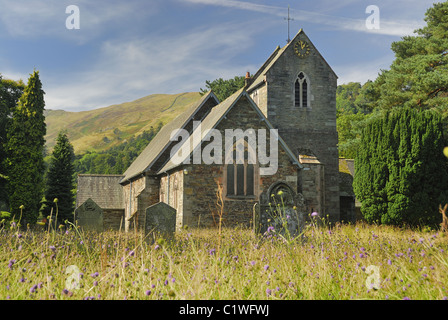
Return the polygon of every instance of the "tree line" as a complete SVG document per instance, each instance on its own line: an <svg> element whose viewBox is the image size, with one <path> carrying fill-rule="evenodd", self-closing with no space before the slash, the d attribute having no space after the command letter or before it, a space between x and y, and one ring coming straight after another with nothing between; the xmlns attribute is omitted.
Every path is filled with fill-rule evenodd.
<svg viewBox="0 0 448 320"><path fill-rule="evenodd" d="M49 174L47 186L44 181L46 166L44 161L46 128L44 112L44 93L38 71L34 70L30 76L26 85L21 81L5 80L0 75L0 120L2 124L0 134L0 205L2 210L9 210L7 215L4 211L1 216L12 218L23 226L34 225L38 218L44 196L48 199L55 195L52 201L65 203L66 199L63 193L53 194L50 184L57 184L61 185L61 181L65 179L65 175L55 177ZM50 164L50 173L57 164L58 151L57 147L52 156ZM60 217L64 219L66 213L62 207ZM71 171L69 169L70 178L68 179L71 183ZM69 157L74 154L72 148ZM73 197L70 193L69 203Z"/></svg>
<svg viewBox="0 0 448 320"><path fill-rule="evenodd" d="M443 150L447 146L446 131L448 124L448 0L428 9L425 16L426 26L415 31L413 36L407 36L392 44L391 48L396 56L389 70L382 70L374 81L369 81L363 85L351 83L338 88L339 94L337 129L340 137L339 148L341 155L355 159L355 174L353 186L356 196L362 203L361 211L366 221L397 225L435 225L441 222L442 218L438 211L438 205L448 203L448 164Z"/></svg>
<svg viewBox="0 0 448 320"><path fill-rule="evenodd" d="M14 220L24 227L34 225L40 219L44 220L53 214L53 221L58 224L63 224L66 220L73 222L74 203L77 175L82 173L117 174L122 174L148 144L162 127L162 123L158 123L156 127L152 127L147 131L103 152L88 152L84 154L75 156L73 148L65 131L60 131L56 139L56 144L51 154L47 155L45 147L45 141L46 127L44 113L45 104L44 99L44 93L38 71L34 71L30 76L26 85L21 80L17 81L2 78L0 73L0 224L2 219Z"/></svg>
<svg viewBox="0 0 448 320"><path fill-rule="evenodd" d="M75 174L123 174L124 172L150 142L162 127L162 123L160 121L155 128L151 126L149 130L145 130L142 134L132 137L118 145L101 152L89 151L83 154L76 155L74 160Z"/></svg>

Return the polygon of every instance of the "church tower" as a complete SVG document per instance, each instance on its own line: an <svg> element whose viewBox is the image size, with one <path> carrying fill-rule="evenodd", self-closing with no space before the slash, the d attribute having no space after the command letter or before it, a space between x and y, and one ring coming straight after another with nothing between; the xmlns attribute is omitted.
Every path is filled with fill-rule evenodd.
<svg viewBox="0 0 448 320"><path fill-rule="evenodd" d="M336 98L337 76L304 32L300 30L292 40L282 48L278 47L253 77L247 79L246 89L252 98L294 153L297 158L302 161L311 158L315 159L322 167L321 173L322 177L318 187L322 194L319 208L313 208L324 212L318 212L329 216L331 221L338 221L340 216L339 191L339 178L338 137L336 129ZM299 173L299 183L305 186L307 182L305 172Z"/></svg>

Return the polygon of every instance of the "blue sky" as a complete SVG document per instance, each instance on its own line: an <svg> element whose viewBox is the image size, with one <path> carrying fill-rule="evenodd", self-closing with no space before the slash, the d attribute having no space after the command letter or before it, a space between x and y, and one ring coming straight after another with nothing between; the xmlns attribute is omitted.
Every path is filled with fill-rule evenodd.
<svg viewBox="0 0 448 320"><path fill-rule="evenodd" d="M338 84L354 81L363 83L369 79L374 80L381 69L388 69L394 57L389 45L425 25L424 14L437 1L427 0L286 0L106 0L0 0L0 73L6 78L26 80L33 69L39 70L45 93L46 108L70 111L81 111L134 100L150 94L196 91L205 86L205 80L226 79L249 72L255 73L276 47L286 45L287 25L285 20L288 4L293 19L290 23L291 38L302 28L339 77ZM371 15L365 11L369 5L376 5L380 11L380 29L369 30L364 22ZM70 5L79 6L80 29L66 29L66 20L69 16L65 8Z"/></svg>

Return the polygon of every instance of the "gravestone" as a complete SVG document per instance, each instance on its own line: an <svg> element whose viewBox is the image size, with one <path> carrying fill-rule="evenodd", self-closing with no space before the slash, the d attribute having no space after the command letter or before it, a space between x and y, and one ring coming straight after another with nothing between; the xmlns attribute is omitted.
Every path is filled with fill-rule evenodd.
<svg viewBox="0 0 448 320"><path fill-rule="evenodd" d="M151 206L146 209L145 230L145 238L152 238L148 235L161 235L166 238L170 238L174 235L176 227L176 209L163 202L160 202Z"/></svg>
<svg viewBox="0 0 448 320"><path fill-rule="evenodd" d="M294 238L298 236L302 233L304 225L305 204L303 195L295 192L285 183L280 182L273 185L260 195L260 200L254 212L254 232L264 234L268 233L273 234L275 233L286 238Z"/></svg>
<svg viewBox="0 0 448 320"><path fill-rule="evenodd" d="M79 226L85 230L103 232L103 211L90 197L81 205L75 210L75 218Z"/></svg>

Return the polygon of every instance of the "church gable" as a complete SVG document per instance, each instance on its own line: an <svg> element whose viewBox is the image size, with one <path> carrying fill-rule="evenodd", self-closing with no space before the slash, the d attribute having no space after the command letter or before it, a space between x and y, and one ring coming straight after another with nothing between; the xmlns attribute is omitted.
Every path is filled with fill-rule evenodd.
<svg viewBox="0 0 448 320"><path fill-rule="evenodd" d="M201 133L205 138L207 129L215 129L222 138L220 145L222 163L204 163L204 159L198 164L193 163L194 157L193 151L183 158L191 162L176 166L172 161L159 171L161 184L161 200L167 202L178 210L178 226L185 225L198 225L199 221L202 226L212 226L216 217L217 188L221 187L226 215L225 225L248 224L252 217L254 204L259 201L260 194L267 194L268 190L276 183L282 182L296 193L298 189L298 171L302 167L279 136L277 154L270 154L271 132L272 127L245 91L241 90L215 109L203 122ZM243 132L242 139L248 138L243 144L244 154L241 162L237 161L235 149L239 148L235 138L230 142L231 152L234 162L230 164L226 156L227 147L226 132L229 128L234 132L239 129ZM266 148L272 162L275 155L275 170L270 174L260 175L260 169L270 167L273 162L262 164L258 160L259 152L259 142L257 134L259 130L266 130ZM210 142L205 139L200 146L200 153L202 157L210 155L210 145L216 140L214 135ZM254 163L249 161L250 155L245 153L250 149L254 150L255 159ZM244 134L249 134L252 129L255 133L255 143L248 143L252 140ZM195 140L192 136L185 144L189 145ZM178 184L176 188L175 182L177 178ZM215 149L213 154L219 150Z"/></svg>
<svg viewBox="0 0 448 320"><path fill-rule="evenodd" d="M244 89L242 88L212 110L206 118L198 124L196 130L178 146L181 157L175 160L171 159L159 170L159 174L166 172L173 169L182 164L187 164L195 161L193 153L199 148L204 147L210 139L213 128L221 131L222 143L224 146L225 129L240 129L244 131L248 129L262 129L269 130L274 128L266 118ZM289 157L290 161L299 167L302 167L293 153L282 138L278 135L278 145L285 153ZM231 122L226 121L230 116L232 119L234 114L240 114ZM222 122L227 123L227 126L223 128ZM190 150L186 154L185 150Z"/></svg>
<svg viewBox="0 0 448 320"><path fill-rule="evenodd" d="M203 96L203 97L193 104L183 113L170 122L163 126L159 132L124 173L124 176L121 182L123 184L128 182L132 179L148 171L156 172L168 161L171 148L174 142L170 140L171 132L178 129L184 129L191 133L193 129L193 121L198 120L203 120L212 109L212 108L219 104L219 100L211 90Z"/></svg>

